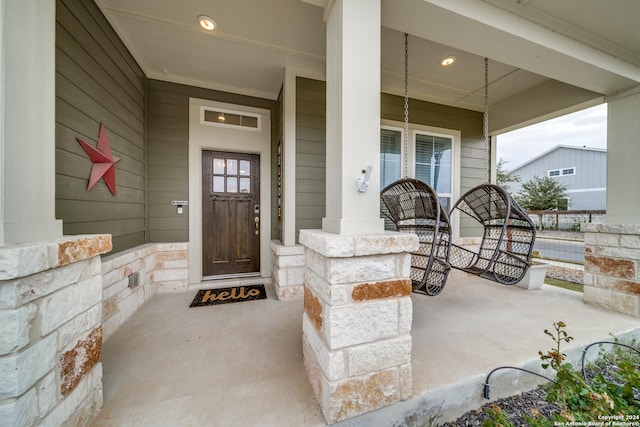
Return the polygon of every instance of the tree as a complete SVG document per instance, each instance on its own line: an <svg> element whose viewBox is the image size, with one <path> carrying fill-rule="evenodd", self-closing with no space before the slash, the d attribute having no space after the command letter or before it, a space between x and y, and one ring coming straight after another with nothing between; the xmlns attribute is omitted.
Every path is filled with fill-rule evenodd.
<svg viewBox="0 0 640 427"><path fill-rule="evenodd" d="M510 191L510 183L515 182L521 182L521 177L518 175L508 171L505 166L508 161L506 161L501 157L498 162L496 166L496 183L500 186L504 188L505 190Z"/></svg>
<svg viewBox="0 0 640 427"><path fill-rule="evenodd" d="M534 178L522 184L522 189L515 197L518 204L523 208L529 210L550 210L554 209L561 210L566 210L568 207L568 198L566 194L567 185L558 183L555 179L548 177L544 177L534 176Z"/></svg>

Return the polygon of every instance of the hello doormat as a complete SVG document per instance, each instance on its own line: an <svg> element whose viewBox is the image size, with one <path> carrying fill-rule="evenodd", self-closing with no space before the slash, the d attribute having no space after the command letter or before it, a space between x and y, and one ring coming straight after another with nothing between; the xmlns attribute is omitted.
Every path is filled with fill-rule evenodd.
<svg viewBox="0 0 640 427"><path fill-rule="evenodd" d="M224 288L210 289L199 290L189 307L196 307L230 303L263 299L267 298L264 285L261 284L257 285L247 285Z"/></svg>

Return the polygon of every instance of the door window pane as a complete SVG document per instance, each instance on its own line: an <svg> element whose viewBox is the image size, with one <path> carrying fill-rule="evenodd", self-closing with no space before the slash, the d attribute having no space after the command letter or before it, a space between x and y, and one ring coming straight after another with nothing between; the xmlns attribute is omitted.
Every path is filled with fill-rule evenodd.
<svg viewBox="0 0 640 427"><path fill-rule="evenodd" d="M250 193L250 178L241 178L239 179L240 185L240 193Z"/></svg>
<svg viewBox="0 0 640 427"><path fill-rule="evenodd" d="M237 175L238 171L237 170L237 160L235 159L228 159L227 162L227 175Z"/></svg>
<svg viewBox="0 0 640 427"><path fill-rule="evenodd" d="M237 178L233 177L227 177L227 192L230 193L236 193L238 192L237 183L238 185Z"/></svg>
<svg viewBox="0 0 640 427"><path fill-rule="evenodd" d="M213 173L216 174L224 174L225 172L225 160L223 159L218 158L214 158L213 163Z"/></svg>
<svg viewBox="0 0 640 427"><path fill-rule="evenodd" d="M213 177L213 192L224 192L225 188L224 187L224 177L220 176L217 176Z"/></svg>
<svg viewBox="0 0 640 427"><path fill-rule="evenodd" d="M451 179L452 171L452 142L451 138L422 134L416 134L416 178L428 183L437 193L452 193Z"/></svg>
<svg viewBox="0 0 640 427"><path fill-rule="evenodd" d="M250 170L251 162L246 160L240 160L239 164L240 166L240 175L245 176L250 176L251 172Z"/></svg>
<svg viewBox="0 0 640 427"><path fill-rule="evenodd" d="M401 147L402 133L401 131L386 129L381 129L380 156L380 182L381 189L385 187L396 180L400 179L401 175Z"/></svg>

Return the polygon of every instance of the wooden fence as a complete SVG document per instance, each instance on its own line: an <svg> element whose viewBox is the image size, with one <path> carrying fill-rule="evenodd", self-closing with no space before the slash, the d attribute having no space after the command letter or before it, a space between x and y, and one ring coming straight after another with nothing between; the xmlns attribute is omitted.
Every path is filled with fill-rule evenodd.
<svg viewBox="0 0 640 427"><path fill-rule="evenodd" d="M584 223L601 223L606 213L606 210L543 210L530 210L526 212L534 222L539 230L552 230L575 231L580 231L580 225Z"/></svg>

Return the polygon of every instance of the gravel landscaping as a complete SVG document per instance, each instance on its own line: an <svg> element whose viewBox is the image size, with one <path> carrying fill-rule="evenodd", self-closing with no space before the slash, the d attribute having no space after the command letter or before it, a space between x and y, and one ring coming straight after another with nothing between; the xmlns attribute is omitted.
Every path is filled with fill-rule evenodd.
<svg viewBox="0 0 640 427"><path fill-rule="evenodd" d="M541 387L515 396L497 400L487 404L477 410L468 412L453 422L449 422L440 424L441 427L451 427L482 426L484 421L490 417L486 410L492 407L498 407L508 415L508 419L516 426L526 426L525 417L529 417L533 416L532 409L536 410L544 416L547 417L554 413L560 413L561 409L560 406L549 404L546 399L546 393Z"/></svg>
<svg viewBox="0 0 640 427"><path fill-rule="evenodd" d="M516 426L527 426L526 417L532 417L537 414L539 414L546 418L555 413L558 414L562 411L560 406L547 402L547 394L543 387L542 387L513 396L497 400L486 404L477 410L468 412L454 421L438 424L441 427L453 427L482 426L485 420L492 418L487 409L498 408L506 414L509 421ZM617 384L615 373L619 368L615 365L600 359L593 368L586 368L586 377L590 383L596 375L601 374L605 377L607 382ZM640 408L640 390L634 388L634 398Z"/></svg>

